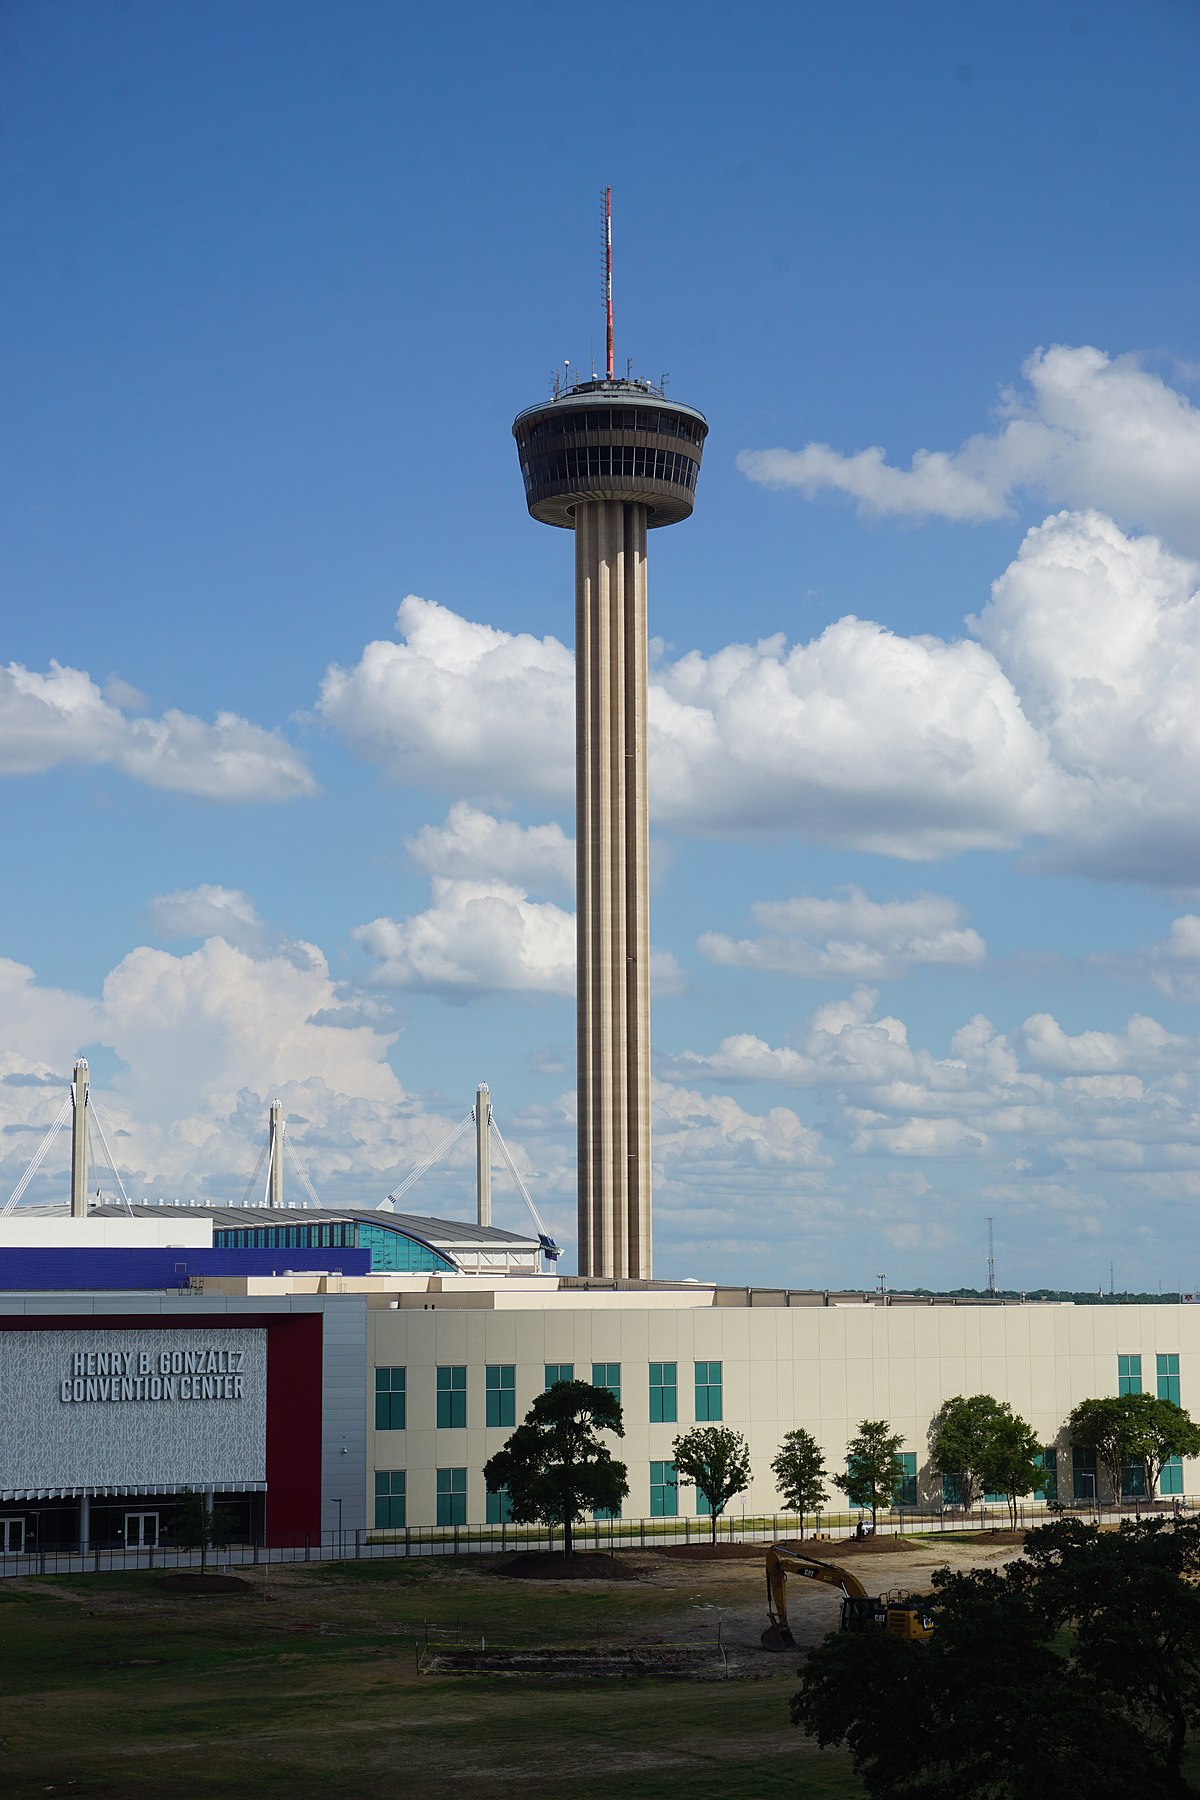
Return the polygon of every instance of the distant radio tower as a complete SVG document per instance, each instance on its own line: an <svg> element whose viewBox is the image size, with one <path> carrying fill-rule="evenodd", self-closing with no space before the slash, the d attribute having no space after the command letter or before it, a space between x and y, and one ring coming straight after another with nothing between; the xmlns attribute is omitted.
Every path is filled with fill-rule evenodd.
<svg viewBox="0 0 1200 1800"><path fill-rule="evenodd" d="M993 1226L993 1219L990 1215L987 1219L988 1233L988 1260L987 1269L988 1273L987 1290L990 1297L994 1298L996 1294L994 1251Z"/></svg>

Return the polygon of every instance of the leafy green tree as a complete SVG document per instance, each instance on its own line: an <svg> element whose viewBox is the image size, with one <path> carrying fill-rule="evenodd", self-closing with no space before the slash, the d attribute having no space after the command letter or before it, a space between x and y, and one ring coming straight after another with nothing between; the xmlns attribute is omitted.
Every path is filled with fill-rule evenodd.
<svg viewBox="0 0 1200 1800"><path fill-rule="evenodd" d="M673 1440L673 1457L677 1476L703 1494L709 1506L712 1540L715 1544L717 1522L729 1500L748 1486L750 1479L750 1449L743 1435L723 1425L697 1426Z"/></svg>
<svg viewBox="0 0 1200 1800"><path fill-rule="evenodd" d="M929 1437L931 1467L942 1475L956 1476L961 1485L962 1504L969 1508L981 1492L1005 1492L1015 1526L1017 1497L1039 1490L1047 1480L1037 1461L1040 1448L1032 1429L1006 1402L999 1402L989 1395L980 1394L968 1397L958 1396L945 1401L931 1423Z"/></svg>
<svg viewBox="0 0 1200 1800"><path fill-rule="evenodd" d="M1004 1407L1007 1416L997 1421L993 1442L982 1469L984 1492L1004 1492L1008 1503L1011 1525L1016 1528L1019 1499L1030 1494L1043 1492L1052 1478L1043 1465L1041 1446L1033 1429L1025 1420Z"/></svg>
<svg viewBox="0 0 1200 1800"><path fill-rule="evenodd" d="M904 1470L899 1453L904 1441L902 1436L892 1432L888 1422L866 1420L859 1423L857 1435L848 1442L846 1453L847 1465L845 1474L833 1476L834 1484L846 1494L853 1505L870 1508L873 1528L876 1524L878 1508L890 1506L904 1479Z"/></svg>
<svg viewBox="0 0 1200 1800"><path fill-rule="evenodd" d="M201 1573L207 1570L207 1558L210 1548L218 1548L229 1542L238 1522L236 1516L229 1508L208 1506L203 1492L186 1487L181 1489L172 1524L172 1538L180 1548L201 1550Z"/></svg>
<svg viewBox="0 0 1200 1800"><path fill-rule="evenodd" d="M787 1509L800 1514L803 1528L803 1515L807 1512L817 1512L826 1504L828 1497L826 1468L823 1454L814 1437L804 1428L796 1428L786 1434L778 1452L771 1464L778 1488Z"/></svg>
<svg viewBox="0 0 1200 1800"><path fill-rule="evenodd" d="M616 1513L628 1492L626 1465L618 1461L596 1434L601 1430L624 1436L621 1404L610 1391L581 1381L559 1382L538 1396L505 1445L484 1464L484 1479L491 1492L507 1489L513 1521L563 1527L564 1556L572 1556L574 1524L586 1510Z"/></svg>
<svg viewBox="0 0 1200 1800"><path fill-rule="evenodd" d="M1084 1400L1073 1408L1068 1419L1068 1429L1073 1446L1092 1450L1108 1479L1114 1497L1120 1497L1124 1465L1134 1457L1135 1436L1132 1410L1128 1403L1138 1396L1124 1395Z"/></svg>
<svg viewBox="0 0 1200 1800"><path fill-rule="evenodd" d="M1147 1496L1154 1497L1163 1466L1174 1456L1194 1457L1200 1454L1200 1429L1183 1409L1172 1402L1149 1394L1139 1394L1125 1397L1136 1404L1129 1409L1130 1444L1131 1458L1140 1462L1144 1470Z"/></svg>
<svg viewBox="0 0 1200 1800"><path fill-rule="evenodd" d="M791 1715L824 1745L845 1743L871 1800L1020 1800L1068 1791L1184 1795L1192 1792L1181 1771L1187 1731L1200 1723L1200 1593L1188 1578L1200 1574L1200 1524L1153 1520L1105 1533L1071 1520L1029 1534L1027 1556L1003 1570L935 1575L935 1634L919 1647L880 1632L830 1634L807 1658Z"/></svg>

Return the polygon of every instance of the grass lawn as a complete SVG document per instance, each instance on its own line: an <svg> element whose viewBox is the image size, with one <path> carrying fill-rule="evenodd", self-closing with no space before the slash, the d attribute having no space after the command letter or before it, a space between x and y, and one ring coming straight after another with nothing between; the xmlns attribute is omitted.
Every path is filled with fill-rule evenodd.
<svg viewBox="0 0 1200 1800"><path fill-rule="evenodd" d="M819 1752L789 1724L787 1701L796 1684L796 1658L780 1658L759 1678L712 1682L632 1681L557 1682L420 1676L415 1663L426 1633L512 1645L715 1639L717 1618L746 1635L760 1605L761 1573L754 1563L692 1566L647 1556L637 1583L514 1583L486 1573L477 1559L305 1566L246 1571L251 1593L200 1598L161 1593L153 1573L32 1579L0 1584L0 1791L13 1800L53 1795L185 1800L222 1796L388 1795L572 1796L574 1800L710 1800L714 1792L749 1800L799 1794L832 1800L862 1796L844 1755Z"/></svg>

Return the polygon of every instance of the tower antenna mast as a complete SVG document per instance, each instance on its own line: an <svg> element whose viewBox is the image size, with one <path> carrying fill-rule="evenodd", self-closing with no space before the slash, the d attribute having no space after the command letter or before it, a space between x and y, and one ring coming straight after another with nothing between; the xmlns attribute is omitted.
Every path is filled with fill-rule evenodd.
<svg viewBox="0 0 1200 1800"><path fill-rule="evenodd" d="M604 223L603 265L606 314L607 380L612 383L614 376L614 347L612 279L611 186L605 186L603 203Z"/></svg>
<svg viewBox="0 0 1200 1800"><path fill-rule="evenodd" d="M994 1298L996 1293L994 1252L993 1219L989 1215L987 1219L988 1235L988 1281L987 1290L990 1297Z"/></svg>

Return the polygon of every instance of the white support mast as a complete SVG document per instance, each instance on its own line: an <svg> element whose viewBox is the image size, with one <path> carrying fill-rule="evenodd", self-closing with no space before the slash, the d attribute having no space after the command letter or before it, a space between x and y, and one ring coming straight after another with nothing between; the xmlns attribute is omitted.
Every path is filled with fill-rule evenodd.
<svg viewBox="0 0 1200 1800"><path fill-rule="evenodd" d="M477 1224L482 1227L490 1227L492 1222L491 1199L491 1164L490 1147L491 1113L490 1091L487 1083L481 1083L477 1089L474 1116L476 1132L477 1200Z"/></svg>
<svg viewBox="0 0 1200 1800"><path fill-rule="evenodd" d="M269 1161L266 1204L273 1208L282 1208L284 1204L284 1138L286 1122L283 1115L281 1102L276 1098L271 1104L269 1118Z"/></svg>
<svg viewBox="0 0 1200 1800"><path fill-rule="evenodd" d="M74 1064L71 1099L73 1108L70 1211L73 1218L86 1218L88 1214L87 1176L89 1157L89 1121L90 1087L88 1063L83 1057Z"/></svg>

